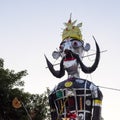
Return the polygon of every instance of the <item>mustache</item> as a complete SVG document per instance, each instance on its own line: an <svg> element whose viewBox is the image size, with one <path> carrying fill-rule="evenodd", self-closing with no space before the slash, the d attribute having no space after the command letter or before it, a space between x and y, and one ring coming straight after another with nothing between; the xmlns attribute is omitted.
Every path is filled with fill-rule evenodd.
<svg viewBox="0 0 120 120"><path fill-rule="evenodd" d="M45 57L46 61L49 69L50 71L55 77L60 78L64 76L65 75L65 71L63 63L64 58L61 60L60 65L60 70L55 70L52 63L50 62L46 56Z"/></svg>
<svg viewBox="0 0 120 120"><path fill-rule="evenodd" d="M60 70L55 70L52 64L47 58L46 56L45 56L48 67L50 71L55 77L59 78L63 77L65 73L65 69L63 63L67 56L71 55L72 56L75 58L76 58L77 62L80 64L81 70L85 73L91 73L95 71L99 63L100 57L100 50L98 45L95 39L93 40L95 40L96 50L96 57L94 62L92 66L88 67L85 65L83 63L81 59L78 54L76 54L71 51L66 51L67 55L66 53L66 56L63 57L60 63Z"/></svg>

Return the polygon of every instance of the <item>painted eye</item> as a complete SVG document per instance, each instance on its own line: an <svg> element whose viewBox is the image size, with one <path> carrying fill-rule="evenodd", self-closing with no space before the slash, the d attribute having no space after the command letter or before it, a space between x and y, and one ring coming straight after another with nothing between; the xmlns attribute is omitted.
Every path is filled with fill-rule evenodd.
<svg viewBox="0 0 120 120"><path fill-rule="evenodd" d="M78 46L78 43L76 42L73 43L74 46Z"/></svg>
<svg viewBox="0 0 120 120"><path fill-rule="evenodd" d="M64 47L63 45L60 45L59 48L62 52Z"/></svg>
<svg viewBox="0 0 120 120"><path fill-rule="evenodd" d="M74 41L72 44L72 46L76 48L77 47L79 47L79 45L77 41Z"/></svg>
<svg viewBox="0 0 120 120"><path fill-rule="evenodd" d="M77 48L82 46L84 44L82 42L78 41L72 41L72 44L73 48Z"/></svg>

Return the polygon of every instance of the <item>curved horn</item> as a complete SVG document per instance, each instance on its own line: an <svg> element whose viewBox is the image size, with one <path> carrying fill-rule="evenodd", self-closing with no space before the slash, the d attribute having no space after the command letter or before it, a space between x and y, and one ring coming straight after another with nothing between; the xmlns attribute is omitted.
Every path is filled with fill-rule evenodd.
<svg viewBox="0 0 120 120"><path fill-rule="evenodd" d="M48 67L50 71L55 77L60 78L64 76L65 72L63 65L63 60L61 61L60 66L60 71L56 71L51 63L47 58L46 56L45 56Z"/></svg>
<svg viewBox="0 0 120 120"><path fill-rule="evenodd" d="M93 40L95 40L96 48L96 56L94 64L90 67L86 67L82 62L80 58L79 57L78 61L80 64L82 71L86 73L90 73L94 72L98 65L100 57L100 50L98 45L95 39Z"/></svg>

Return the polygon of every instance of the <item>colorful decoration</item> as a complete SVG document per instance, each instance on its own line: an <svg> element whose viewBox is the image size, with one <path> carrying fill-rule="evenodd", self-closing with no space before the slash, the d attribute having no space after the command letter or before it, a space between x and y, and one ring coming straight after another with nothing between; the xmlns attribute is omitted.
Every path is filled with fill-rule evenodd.
<svg viewBox="0 0 120 120"><path fill-rule="evenodd" d="M72 81L68 81L65 83L65 87L69 87L72 86L73 82L72 84Z"/></svg>
<svg viewBox="0 0 120 120"><path fill-rule="evenodd" d="M80 27L82 26L82 23L79 24L75 26L76 21L72 22L71 18L71 16L69 20L66 24L65 22L66 27L63 31L62 37L62 41L60 44L59 50L58 51L54 51L52 55L55 60L56 58L56 60L60 57L61 57L60 68L60 70L56 70L54 69L54 65L48 60L46 56L45 56L48 67L50 71L55 77L60 78L64 76L66 71L68 75L68 78L59 83L54 89L49 96L49 101L51 112L51 120L101 120L101 114L102 94L99 88L93 83L85 79L80 78L79 70L81 67L81 71L88 74L94 72L96 69L99 63L100 55L100 50L98 45L94 37L93 38L95 42L96 48L96 55L95 60L92 66L88 67L83 63L83 52L86 52L90 50L90 44L88 43L85 44L83 40L82 41L82 36L81 32L79 28Z"/></svg>
<svg viewBox="0 0 120 120"><path fill-rule="evenodd" d="M19 101L17 97L15 97L12 102L12 106L17 109L21 107L22 106L20 101Z"/></svg>

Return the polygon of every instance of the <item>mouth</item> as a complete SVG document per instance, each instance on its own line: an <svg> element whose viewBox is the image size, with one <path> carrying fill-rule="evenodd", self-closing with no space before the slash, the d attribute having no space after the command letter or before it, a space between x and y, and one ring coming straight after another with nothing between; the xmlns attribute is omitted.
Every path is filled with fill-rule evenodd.
<svg viewBox="0 0 120 120"><path fill-rule="evenodd" d="M65 50L64 54L65 52L65 56L64 61L68 61L75 60L76 59L73 54L73 52L69 50Z"/></svg>

